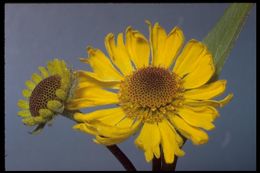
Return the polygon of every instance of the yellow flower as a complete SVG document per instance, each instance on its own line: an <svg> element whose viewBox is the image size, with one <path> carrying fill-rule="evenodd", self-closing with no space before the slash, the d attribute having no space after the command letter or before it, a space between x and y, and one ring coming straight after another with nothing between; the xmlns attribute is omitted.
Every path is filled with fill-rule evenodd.
<svg viewBox="0 0 260 173"><path fill-rule="evenodd" d="M73 73L69 70L63 60L54 59L53 61L49 61L47 65L47 69L41 66L39 68L40 74L35 73L32 75L32 79L25 82L27 88L22 93L26 100L19 100L17 104L21 110L17 114L23 118L23 123L28 126L33 126L38 125L34 132L35 133L40 131L44 127L46 123L51 121L58 113L62 113L64 110L64 103L72 96L71 92L75 83L75 77Z"/></svg>
<svg viewBox="0 0 260 173"><path fill-rule="evenodd" d="M233 96L232 93L222 100L216 101L211 99L218 96L225 92L226 84L226 80L220 80L213 82L208 82L215 71L212 55L204 44L193 39L188 42L180 54L184 39L183 31L178 27L173 28L169 34L157 23L153 26L148 21L150 36L150 42L138 31L130 27L126 28L126 36L124 44L123 32L118 34L116 44L112 33L108 34L105 39L105 44L110 60L101 50L87 47L88 57L80 60L92 66L93 72L83 71L78 71L79 79L79 85L75 92L75 96L68 104L68 108L73 109L77 109L112 104L117 105L113 108L106 108L89 113L77 113L73 116L79 123L74 126L75 129L95 135L94 141L99 144L112 145L123 141L140 130L139 134L134 143L144 151L145 157L148 162L152 160L154 156L160 158L160 146L161 144L166 163L173 163L174 159L174 155L180 156L184 156L184 151L180 149L183 143L181 135L191 140L194 145L205 144L208 140L208 136L203 129L211 131L214 127L213 122L218 115L217 107L221 107L230 101Z"/></svg>

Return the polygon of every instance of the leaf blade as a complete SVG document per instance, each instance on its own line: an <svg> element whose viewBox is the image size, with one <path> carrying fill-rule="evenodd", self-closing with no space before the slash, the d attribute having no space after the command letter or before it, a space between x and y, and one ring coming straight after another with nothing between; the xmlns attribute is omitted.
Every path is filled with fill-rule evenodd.
<svg viewBox="0 0 260 173"><path fill-rule="evenodd" d="M224 13L224 14L213 28L206 36L203 40L202 42L207 45L208 49L210 50L213 55L216 68L215 77L217 78L221 72L224 64L227 59L229 54L233 47L235 42L237 39L243 27L248 16L250 11L252 8L254 4L252 3L233 3L228 7Z"/></svg>

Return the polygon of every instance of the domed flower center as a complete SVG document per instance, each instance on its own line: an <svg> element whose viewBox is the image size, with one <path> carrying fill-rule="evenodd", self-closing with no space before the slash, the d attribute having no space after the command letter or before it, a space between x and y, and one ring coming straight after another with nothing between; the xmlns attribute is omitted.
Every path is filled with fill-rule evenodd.
<svg viewBox="0 0 260 173"><path fill-rule="evenodd" d="M179 84L177 78L176 80L175 75L171 74L170 71L160 67L148 67L137 70L130 76L128 76L121 86L121 98L123 99L127 97L130 102L138 104L144 107L154 108L158 108L172 101L172 100L179 88Z"/></svg>
<svg viewBox="0 0 260 173"><path fill-rule="evenodd" d="M131 75L127 76L124 81L121 82L119 97L120 105L121 107L129 118L139 118L146 122L158 122L162 120L166 111L174 109L173 102L178 96L179 98L182 91L181 82L180 78L175 74L164 68L160 67L146 67L136 71Z"/></svg>
<svg viewBox="0 0 260 173"><path fill-rule="evenodd" d="M33 117L40 115L39 114L39 110L47 108L47 105L48 101L53 100L59 100L55 93L57 89L59 89L61 85L61 77L60 77L57 75L53 75L43 80L38 84L37 85L32 92L32 93L29 99L29 105L30 111Z"/></svg>

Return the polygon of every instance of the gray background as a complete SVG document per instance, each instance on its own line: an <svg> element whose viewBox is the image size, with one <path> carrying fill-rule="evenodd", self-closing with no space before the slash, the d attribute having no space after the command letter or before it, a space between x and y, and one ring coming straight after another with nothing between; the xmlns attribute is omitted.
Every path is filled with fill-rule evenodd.
<svg viewBox="0 0 260 173"><path fill-rule="evenodd" d="M55 57L63 58L76 69L89 69L89 67L79 62L78 57L86 56L85 47L89 45L105 50L103 39L108 32L116 33L124 31L129 24L148 36L148 27L144 22L146 18L154 22L158 21L168 32L176 25L180 26L183 30L187 41L192 38L201 40L217 21L229 4L6 4L5 13L5 113L5 121L6 127L5 132L6 170L125 170L106 148L92 142L92 136L72 130L73 122L63 117L57 117L53 125L44 129L43 133L37 136L31 136L27 132L32 130L21 123L21 118L16 115L18 110L16 104L18 99L22 98L21 90L25 88L24 82L30 78L32 73L37 71L38 65L45 65L47 61ZM177 170L256 170L256 10L254 6L225 66L220 78L228 81L227 93L233 92L235 97L229 105L220 110L221 117L215 121L216 129L209 133L210 139L207 145L194 146L188 141L184 147L186 155L178 160ZM139 170L151 170L151 164L146 163L142 151L137 149L133 143L135 136L118 146L126 153Z"/></svg>

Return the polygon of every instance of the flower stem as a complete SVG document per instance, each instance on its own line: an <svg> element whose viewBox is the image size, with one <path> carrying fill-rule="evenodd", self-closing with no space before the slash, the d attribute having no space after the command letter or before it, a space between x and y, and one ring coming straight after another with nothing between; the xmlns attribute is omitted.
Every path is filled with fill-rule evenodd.
<svg viewBox="0 0 260 173"><path fill-rule="evenodd" d="M107 148L117 159L127 171L136 171L136 169L132 163L127 157L120 149L117 145L112 145L110 146L106 146ZM78 122L73 118L73 114L77 112L81 112L77 110L78 111L72 111L64 110L64 111L61 115L67 118L76 122Z"/></svg>
<svg viewBox="0 0 260 173"><path fill-rule="evenodd" d="M172 164L168 164L164 162L166 161L163 159L162 160L162 164L161 171L175 171L177 163L178 158L175 154L174 158L174 162Z"/></svg>
<svg viewBox="0 0 260 173"><path fill-rule="evenodd" d="M109 146L106 146L110 152L114 155L123 166L127 171L136 171L136 169L129 159L127 157L120 149L117 145L113 145Z"/></svg>
<svg viewBox="0 0 260 173"><path fill-rule="evenodd" d="M160 171L161 169L161 158L158 158L158 160L155 156L153 159L152 166L152 171Z"/></svg>

